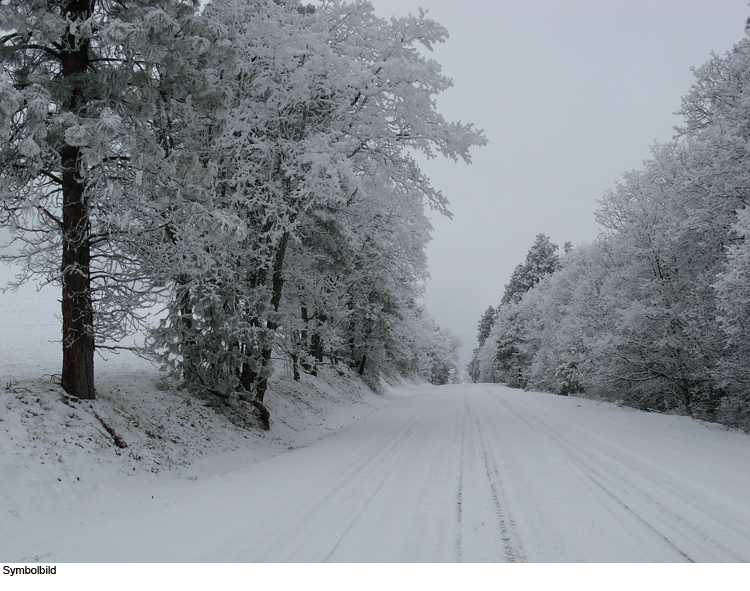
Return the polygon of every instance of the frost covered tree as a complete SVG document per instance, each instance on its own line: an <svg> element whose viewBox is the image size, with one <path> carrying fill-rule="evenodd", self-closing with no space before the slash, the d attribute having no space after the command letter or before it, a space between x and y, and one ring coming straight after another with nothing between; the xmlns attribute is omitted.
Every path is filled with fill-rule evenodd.
<svg viewBox="0 0 750 591"><path fill-rule="evenodd" d="M193 219L173 222L163 252L164 261L181 261L180 265L165 265L157 259L152 266L175 269L167 281L174 287L167 318L153 334L152 347L192 385L225 396L237 394L268 414L263 405L274 347L282 346L299 359L308 339L344 339L361 373L394 334L422 272L411 261L422 253L426 237L422 231L410 238L399 220L401 216L422 216L425 204L445 214L447 202L428 182L410 153L415 151L469 161L469 149L486 141L472 126L446 122L436 110L433 96L451 86L437 64L419 51L445 39L446 30L424 16L387 20L377 18L368 2L329 2L310 9L293 2L218 0L206 6L201 16L225 30L224 58L210 74L224 98L208 115L210 126L202 152L212 168L216 191L200 206L219 221L228 234L220 239L195 227ZM333 257L331 240L344 250Z"/></svg>
<svg viewBox="0 0 750 591"><path fill-rule="evenodd" d="M726 391L716 412L725 422L750 428L750 390L747 379L748 373L747 336L748 310L744 302L747 289L747 210L750 191L750 156L746 148L750 132L750 118L747 113L747 102L750 97L750 28L746 28L746 36L723 56L715 56L694 72L696 80L690 93L684 97L682 112L686 122L680 132L692 145L690 166L704 193L706 204L701 210L700 225L716 227L718 241L726 258L714 284L718 297L718 317L726 342L716 374L719 383Z"/></svg>
<svg viewBox="0 0 750 591"><path fill-rule="evenodd" d="M715 411L723 394L714 376L725 344L717 322L717 301L713 284L723 264L728 222L734 214L730 209L716 208L705 188L703 155L691 139L655 147L643 170L627 173L603 198L596 218L604 230L597 242L581 251L571 250L558 265L558 269L507 306L490 335L491 350L484 353L486 375L516 386L540 388L562 394L586 392L613 397L640 408L662 411L679 410L704 417Z"/></svg>
<svg viewBox="0 0 750 591"><path fill-rule="evenodd" d="M603 285L610 268L610 258L600 239L591 244L569 249L568 255L561 260L561 268L525 296L521 303L527 316L532 315L535 323L527 325L534 329L526 338L532 353L526 372L529 387L562 395L580 394L584 392L598 395L592 376L593 343L599 339L606 340L611 333L611 323L607 308L601 297Z"/></svg>
<svg viewBox="0 0 750 591"><path fill-rule="evenodd" d="M22 247L15 259L25 264L22 280L35 273L61 284L63 296L63 387L81 398L94 397L93 353L144 325L143 308L166 296L166 315L150 336L149 353L181 375L189 387L223 396L240 395L268 415L263 405L274 349L288 353L296 368L312 371L325 355L350 363L360 371L422 371L429 350L451 349L416 303L426 277L424 250L430 229L425 206L447 215L447 199L430 185L413 158L414 152L469 161L469 149L486 141L472 126L446 122L436 109L434 97L452 84L422 52L445 40L445 29L422 16L388 20L377 18L368 2L326 2L314 7L268 0L216 0L197 15L192 2L162 1L71 0L66 2L13 1L0 5L2 40L0 190L2 223L10 227Z"/></svg>
<svg viewBox="0 0 750 591"><path fill-rule="evenodd" d="M509 284L499 318L477 356L480 379L515 381L519 385L564 394L599 396L651 411L683 413L750 429L749 347L748 258L750 171L750 117L746 108L750 97L750 39L746 36L728 54L713 57L695 72L695 83L682 102L683 125L674 141L653 147L651 158L638 170L629 172L601 199L597 219L603 230L596 242L573 249L566 247L559 268L528 290L520 265Z"/></svg>
<svg viewBox="0 0 750 591"><path fill-rule="evenodd" d="M480 370L479 366L478 353L484 345L496 320L497 315L497 311L493 306L489 306L480 320L478 326L478 347L474 349L472 359L467 367L467 372L470 378L474 382L479 381L479 376Z"/></svg>
<svg viewBox="0 0 750 591"><path fill-rule="evenodd" d="M690 413L712 411L717 399L716 382L711 377L723 347L723 338L717 326L716 298L712 285L725 257L723 246L728 230L720 210L701 187L690 182L702 176L694 166L693 145L689 142L657 147L643 170L626 174L614 190L605 196L597 219L609 232L607 243L612 259L605 295L609 298L615 324L613 336L601 349L597 371L615 389L624 390L639 406L662 410L681 408Z"/></svg>
<svg viewBox="0 0 750 591"><path fill-rule="evenodd" d="M525 260L514 269L510 281L506 286L500 305L494 310L488 309L480 323L479 344L469 368L470 374L475 381L502 381L517 387L522 387L527 383L524 374L528 355L521 350L524 331L522 327L523 317L518 315L517 305L528 291L559 268L560 260L556 252L558 248L545 234L538 234L526 255Z"/></svg>
<svg viewBox="0 0 750 591"><path fill-rule="evenodd" d="M483 346L497 318L497 310L490 305L483 315L479 323L478 330L478 342L480 347Z"/></svg>
<svg viewBox="0 0 750 591"><path fill-rule="evenodd" d="M435 385L442 385L460 382L460 376L458 367L459 361L459 351L461 343L460 338L449 331L436 325L434 333L429 336L430 347L428 351L430 359L430 375L429 382Z"/></svg>
<svg viewBox="0 0 750 591"><path fill-rule="evenodd" d="M554 272L559 266L559 257L555 254L558 248L556 244L551 243L548 237L543 234L538 234L533 244L527 254L524 263L519 264L514 270L503 294L501 304L518 303L524 294L546 276Z"/></svg>
<svg viewBox="0 0 750 591"><path fill-rule="evenodd" d="M326 353L351 365L363 376L366 370L375 375L393 370L401 360L409 360L412 341L427 330L417 319L422 313L413 303L421 292L426 273L424 246L429 236L429 224L420 201L410 198L374 175L362 179L369 191L361 191L344 207L318 209L306 215L298 230L299 242L290 245L285 276L285 295L282 299L284 327L279 340L291 352L292 361L307 358L307 366L313 366Z"/></svg>
<svg viewBox="0 0 750 591"><path fill-rule="evenodd" d="M725 385L729 394L726 400L722 401L723 407L720 411L737 424L750 428L750 350L750 220L749 209L742 209L733 228L742 241L729 247L726 267L717 279L716 286L719 299L720 311L719 321L728 338L726 354L721 361L719 371L720 381Z"/></svg>
<svg viewBox="0 0 750 591"><path fill-rule="evenodd" d="M153 299L139 265L118 244L129 235L132 226L124 214L146 199L137 181L143 173L156 167L165 154L151 124L161 98L172 91L183 72L174 57L189 59L200 53L187 25L193 10L193 3L174 1L57 0L11 0L0 5L0 125L3 141L0 150L0 224L9 227L20 252L12 258L24 265L19 282L35 276L62 286L62 385L69 394L86 399L94 398L94 351L108 339L117 340L139 323L138 308Z"/></svg>

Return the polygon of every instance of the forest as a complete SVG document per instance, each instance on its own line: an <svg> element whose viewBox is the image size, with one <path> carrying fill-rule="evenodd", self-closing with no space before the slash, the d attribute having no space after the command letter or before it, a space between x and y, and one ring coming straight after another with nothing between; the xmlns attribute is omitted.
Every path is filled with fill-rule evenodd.
<svg viewBox="0 0 750 591"><path fill-rule="evenodd" d="M369 2L327 2L314 6L292 1L219 0L205 4L178 0L28 0L0 3L0 225L9 229L13 239L2 258L21 269L15 286L30 280L60 286L62 307L62 386L70 396L95 399L94 353L118 351L126 337L143 330L148 335L136 351L158 363L192 392L253 404L267 427L270 413L263 403L274 359L291 360L296 379L323 364L348 364L373 385L383 375L400 375L439 384L458 380L457 338L437 325L419 301L427 274L425 248L431 234L426 209L450 216L447 200L420 171L415 154L470 161L470 149L487 141L472 125L448 122L437 112L434 97L452 85L426 53L448 35L444 28L423 15L389 20L378 18Z"/></svg>
<svg viewBox="0 0 750 591"><path fill-rule="evenodd" d="M651 158L640 168L626 173L600 200L596 218L602 231L594 242L574 247L568 242L561 253L545 234L538 234L523 263L516 266L499 304L488 308L479 322L478 344L467 371L474 382L503 382L513 387L602 399L648 411L683 414L750 430L750 211L747 206L750 193L750 120L747 109L750 86L750 39L746 36L727 55L715 56L694 72L695 82L682 101L682 125L676 128L673 141L653 146Z"/></svg>

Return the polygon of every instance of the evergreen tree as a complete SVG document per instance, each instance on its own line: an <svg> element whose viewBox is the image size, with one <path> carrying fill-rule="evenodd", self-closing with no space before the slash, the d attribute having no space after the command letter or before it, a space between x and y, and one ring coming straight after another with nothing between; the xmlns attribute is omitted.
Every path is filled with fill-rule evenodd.
<svg viewBox="0 0 750 591"><path fill-rule="evenodd" d="M479 379L479 374L480 370L479 366L478 353L484 345L497 318L497 311L493 306L489 306L483 315L478 325L478 347L473 350L472 358L467 367L467 372L471 380L476 383Z"/></svg>
<svg viewBox="0 0 750 591"><path fill-rule="evenodd" d="M489 334L497 319L497 310L490 305L483 315L478 326L478 339L479 347L483 346Z"/></svg>
<svg viewBox="0 0 750 591"><path fill-rule="evenodd" d="M170 93L176 77L182 75L180 68L169 68L170 55L191 57L201 45L190 42L180 47L176 39L187 34L193 4L167 0L120 3L109 0L11 0L0 5L0 50L0 128L4 137L0 153L0 224L10 227L15 242L21 247L18 254L3 257L23 264L20 283L35 275L61 285L63 362L62 385L69 394L84 399L94 398L94 352L108 338L117 340L139 323L138 308L153 299L138 265L123 252L121 242L131 234L126 213L144 202L144 190L137 185L143 170L158 166L165 154L150 124L160 96Z"/></svg>
<svg viewBox="0 0 750 591"><path fill-rule="evenodd" d="M58 0L12 0L0 4L0 81L0 223L9 227L22 250L11 258L24 265L22 281L36 274L62 285L63 321L63 387L80 398L94 397L93 354L144 325L143 308L166 297L166 314L150 334L149 353L182 378L192 390L243 398L269 416L263 404L274 349L286 351L298 369L312 371L325 353L354 365L362 375L393 371L441 381L456 375L451 361L457 346L416 304L426 277L425 247L430 232L425 206L447 215L447 200L420 171L412 151L470 161L469 148L487 141L473 126L447 122L437 111L433 97L452 85L421 51L447 39L446 29L423 16L388 20L377 18L369 2L327 2L314 9L296 2L215 0L198 15L193 0Z"/></svg>
<svg viewBox="0 0 750 591"><path fill-rule="evenodd" d="M559 257L556 253L558 246L550 242L549 238L543 234L538 234L533 244L527 254L524 263L519 264L514 270L506 287L500 304L517 303L522 298L524 294L537 284L541 279L557 270L560 264Z"/></svg>

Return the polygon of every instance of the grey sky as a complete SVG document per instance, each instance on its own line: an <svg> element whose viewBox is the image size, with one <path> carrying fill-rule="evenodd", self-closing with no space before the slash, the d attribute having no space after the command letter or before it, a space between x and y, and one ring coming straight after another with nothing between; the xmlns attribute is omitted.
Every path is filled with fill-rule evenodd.
<svg viewBox="0 0 750 591"><path fill-rule="evenodd" d="M431 279L427 284L426 304L436 321L461 336L464 343L462 361L467 362L476 343L476 324L486 307L498 304L513 268L523 260L537 233L544 233L561 246L567 239L576 244L592 240L598 231L594 218L596 202L623 172L638 167L649 156L652 143L670 140L680 119L675 113L693 81L691 69L708 61L711 51L722 54L743 37L745 21L750 11L745 0L371 0L379 16L417 14L420 7L450 31L450 39L433 53L455 85L437 100L440 110L449 119L475 123L487 135L490 145L476 150L472 166L449 163L442 159L425 163L424 170L451 201L453 220L434 219L433 241L428 248Z"/></svg>

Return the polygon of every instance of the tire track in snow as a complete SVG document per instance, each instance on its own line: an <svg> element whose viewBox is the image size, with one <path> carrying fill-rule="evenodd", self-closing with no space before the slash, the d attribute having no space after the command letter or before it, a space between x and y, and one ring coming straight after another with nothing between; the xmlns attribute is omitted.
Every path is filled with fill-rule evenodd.
<svg viewBox="0 0 750 591"><path fill-rule="evenodd" d="M513 522L507 518L507 502L502 491L497 463L482 432L486 427L471 407L470 395L466 392L456 407L455 419L451 428L439 440L444 443L440 448L432 447L429 456L424 456L424 462L447 465L455 486L452 501L454 519L452 527L444 520L435 521L432 535L442 539L451 529L456 533L450 536L457 560L519 562L525 560L519 549L514 543ZM376 514L384 503L391 500L383 490L387 483L394 478L402 479L415 460L413 453L425 434L433 429L440 412L427 413L428 408L452 409L456 396L452 394L446 398L426 400L427 408L403 430L409 436L392 442L392 450L384 450L382 470L368 479L372 485L356 493L361 501L358 511L349 513L341 523L347 523L325 555L324 561L336 560L337 556L351 555L352 547L350 542L362 545L362 540L352 536L360 535L359 523L367 513ZM430 489L428 502L433 501L436 506L450 508L449 489L442 489L447 480L426 481ZM487 530L480 528L489 517L494 526ZM467 500L471 505L469 515L465 512ZM414 521L415 528L420 528L421 522ZM414 501L409 498L404 498L406 504ZM441 542L434 537L433 542ZM373 471L366 467L362 470Z"/></svg>
<svg viewBox="0 0 750 591"><path fill-rule="evenodd" d="M560 438L556 439L572 462L577 463L582 473L596 486L644 525L662 539L689 562L697 561L671 539L674 537L663 532L661 528L672 529L675 535L685 538L685 527L719 552L724 558L729 557L731 561L744 562L743 558L732 550L709 536L677 513L667 507L647 492L637 486L582 447ZM649 521L638 511L634 509L621 497L630 495L647 503L662 521L660 529ZM650 483L669 494L666 490L657 483ZM554 435L548 434L554 439Z"/></svg>
<svg viewBox="0 0 750 591"><path fill-rule="evenodd" d="M558 435L546 424L539 420L543 428L544 435L555 442L557 449L566 456L572 466L621 507L633 518L659 537L670 547L690 562L696 562L684 552L665 535L648 522L624 502L612 491L596 478L597 472L585 462L583 457L573 454L571 444ZM525 423L532 429L537 430L520 413L504 400L500 399L500 394L490 393L490 397Z"/></svg>
<svg viewBox="0 0 750 591"><path fill-rule="evenodd" d="M595 450L583 443L575 443L570 435L561 434L537 414L534 418L544 435L554 441L557 448L586 480L592 484L608 498L613 501L633 519L655 535L688 562L696 561L684 547L684 543L678 544L672 539L676 536L686 537L685 528L717 550L721 554L711 556L711 560L726 559L737 562L744 562L744 559L730 548L714 539L661 502L620 472L635 472L618 459L600 449ZM507 401L502 399L499 393L490 392L490 397L533 429L536 429ZM640 501L655 514L658 524L646 517L643 510L633 508L627 497ZM648 483L666 495L674 495L659 483L651 479ZM636 482L644 477L642 473L635 473ZM606 456L606 460L598 457L597 454ZM614 467L606 462L614 462ZM671 530L671 535L663 530Z"/></svg>
<svg viewBox="0 0 750 591"><path fill-rule="evenodd" d="M440 433L436 446L428 443L435 435L435 423L441 419L440 414L446 412L446 399L424 398L425 404L416 419L402 431L409 435L394 446L398 447L396 453L383 453L383 471L378 474L375 485L361 491L362 502L356 512L351 512L347 517L346 524L323 561L335 560L336 554L351 555L353 546L362 545L364 540L357 528L374 516L382 527L384 520L377 517L383 509L397 505L409 509L417 505L422 508L427 504L437 505L438 512L428 518L415 516L408 510L404 516L412 526L413 535L425 528L433 527L428 539L440 548L442 542L454 539L455 524L445 510L450 506L450 489L444 486L449 483L445 478L445 466L453 465L449 460L457 455L460 463L461 455L456 436L461 433L465 419L463 413L451 413L451 426ZM414 490L404 490L403 483L415 474L415 463L424 468L440 467L440 478L436 479L431 472L423 483L428 489L428 496L415 496ZM374 545L382 544L383 540L375 538ZM390 491L384 491L387 484L392 485Z"/></svg>
<svg viewBox="0 0 750 591"><path fill-rule="evenodd" d="M456 545L458 562L462 562L463 554L463 534L462 530L463 524L463 502L464 470L465 444L467 427L468 405L468 393L466 388L464 387L463 395L464 399L464 405L467 412L463 414L462 421L460 450L459 457L459 477L456 506L457 532Z"/></svg>
<svg viewBox="0 0 750 591"><path fill-rule="evenodd" d="M329 562L344 540L349 535L360 518L370 506L373 500L379 493L390 476L407 453L409 448L409 444L417 435L418 431L415 427L424 421L424 418L430 408L426 406L420 414L410 425L411 426L403 431L409 434L404 444L392 445L398 452L395 458L389 453L381 453L377 467L385 466L383 472L377 479L377 485L371 491L357 513L348 520L348 524L344 530L338 536L337 540L330 549L323 560L325 562ZM385 465L387 460L389 467ZM356 472L363 472L363 469Z"/></svg>
<svg viewBox="0 0 750 591"><path fill-rule="evenodd" d="M524 558L521 554L517 544L514 544L511 528L506 520L505 515L508 505L507 500L494 481L498 480L500 487L499 476L500 476L495 457L490 451L487 445L480 420L472 409L467 395L466 402L467 415L476 428L475 432L479 443L485 475L492 499L499 532L503 545L504 559L508 562L523 562Z"/></svg>
<svg viewBox="0 0 750 591"><path fill-rule="evenodd" d="M630 429L619 433L611 410L582 409L580 416L573 406L495 387L466 386L419 390L372 414L368 419L306 447L224 474L159 489L170 502L129 503L127 514L119 507L98 519L89 549L98 560L227 562L352 560L357 561L521 561L527 559L559 562L596 561L748 560L750 539L746 535L743 488L737 486L729 471L740 472L745 464L734 460L716 472L716 486L709 486L695 477L707 462L717 463L737 446L716 445L694 470L669 469L671 456L650 452L653 445L666 445L659 421L629 421ZM729 511L719 505L726 498L736 510ZM732 490L722 496L723 483Z"/></svg>
<svg viewBox="0 0 750 591"><path fill-rule="evenodd" d="M313 486L305 491L305 503L285 507L283 523L278 523L272 534L262 540L265 547L263 552L251 559L259 562L278 561L280 556L294 557L307 548L306 544L289 547L288 541L291 536L289 534L307 526L324 512L331 519L322 519L329 527L341 523L339 507L351 506L351 498L359 498L363 482L376 479L376 489L367 499L354 518L348 519L344 530L335 536L336 541L326 549L321 550L321 560L329 560L334 552L340 545L341 539L353 526L394 468L397 462L404 454L408 448L408 443L414 438L415 428L429 411L429 406L424 406L416 416L396 431L380 435L372 447L365 447L363 452L352 455L347 460L344 469L335 471L332 475L332 479L322 477L318 478Z"/></svg>

